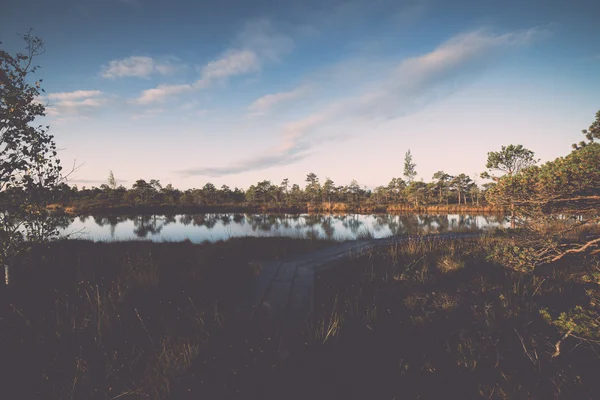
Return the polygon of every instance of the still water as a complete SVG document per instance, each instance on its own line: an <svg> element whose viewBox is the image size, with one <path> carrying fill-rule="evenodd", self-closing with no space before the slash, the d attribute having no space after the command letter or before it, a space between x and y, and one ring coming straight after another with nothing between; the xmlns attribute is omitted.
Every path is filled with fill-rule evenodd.
<svg viewBox="0 0 600 400"><path fill-rule="evenodd" d="M500 226L508 226L507 220L504 216L482 215L460 215L456 214L444 215L387 215L383 214L363 215L356 214L336 215L324 215L302 214L298 215L252 214L184 214L180 215L86 216L65 219L61 222L60 233L72 238L87 239L98 241L146 240L159 241L180 241L188 239L194 243L211 242L244 236L265 237L281 236L304 238L308 237L329 239L342 241L368 237L381 238L406 234L419 234L471 230L485 230Z"/></svg>

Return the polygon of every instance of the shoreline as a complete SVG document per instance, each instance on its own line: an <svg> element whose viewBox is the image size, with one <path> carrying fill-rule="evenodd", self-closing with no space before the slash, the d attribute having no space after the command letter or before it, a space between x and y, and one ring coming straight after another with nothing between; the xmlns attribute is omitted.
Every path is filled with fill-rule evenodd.
<svg viewBox="0 0 600 400"><path fill-rule="evenodd" d="M299 214L343 214L348 213L365 215L372 214L419 214L438 213L445 214L478 213L486 215L495 215L506 213L506 210L497 207L464 205L431 205L419 207L413 207L402 205L361 206L356 207L343 204L336 204L331 207L318 207L308 206L302 207L233 205L235 204L211 205L183 204L173 205L164 204L148 205L112 205L98 204L79 206L81 205L71 205L51 204L47 208L51 213L76 216L96 214L117 215L191 214L198 213L248 213Z"/></svg>

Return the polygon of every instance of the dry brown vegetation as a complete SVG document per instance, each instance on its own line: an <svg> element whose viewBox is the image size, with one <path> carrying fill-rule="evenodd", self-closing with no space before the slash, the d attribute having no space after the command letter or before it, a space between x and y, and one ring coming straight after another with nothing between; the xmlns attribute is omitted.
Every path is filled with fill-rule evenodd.
<svg viewBox="0 0 600 400"><path fill-rule="evenodd" d="M170 392L173 381L187 370L212 336L219 334L233 311L238 298L248 287L248 283L255 272L251 260L288 257L296 253L328 246L330 242L280 238L246 238L211 244L131 242L113 243L96 243L84 241L62 241L36 247L17 263L11 287L0 293L2 308L0 323L3 379L2 391L6 398L104 399L121 398L163 398Z"/></svg>
<svg viewBox="0 0 600 400"><path fill-rule="evenodd" d="M436 399L450 396L454 398L510 399L521 398L538 399L559 398L596 399L600 394L595 371L600 367L597 337L600 318L598 302L600 278L597 258L573 259L568 263L549 265L534 273L524 274L486 260L487 251L504 238L484 238L480 240L444 242L415 242L381 249L323 274L318 281L316 319L323 325L334 328L327 338L320 334L315 337L315 350L301 362L311 366L310 376L315 380L293 387L300 392L296 398L407 398ZM322 381L343 381L345 385L325 385L318 394L310 388ZM309 373L298 363L295 374Z"/></svg>
<svg viewBox="0 0 600 400"><path fill-rule="evenodd" d="M302 345L283 358L273 330L258 320L242 322L232 318L238 300L263 259L278 257L329 245L325 242L276 238L242 239L208 245L185 243L95 243L79 241L57 242L22 259L9 292L1 293L4 306L1 322L3 362L10 361L4 393L17 393L23 398L170 398L177 399L222 398L304 399L309 398L380 399L403 398L436 399L442 397L496 399L598 398L600 391L595 372L600 366L598 353L600 261L595 257L573 259L525 274L486 260L490 249L507 239L488 237L465 240L412 240L368 251L321 273L316 281L314 308Z"/></svg>

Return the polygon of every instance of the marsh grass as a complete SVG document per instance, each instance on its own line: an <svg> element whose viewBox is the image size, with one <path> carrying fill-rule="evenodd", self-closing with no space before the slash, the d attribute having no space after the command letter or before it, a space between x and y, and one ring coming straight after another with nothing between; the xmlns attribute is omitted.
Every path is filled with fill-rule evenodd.
<svg viewBox="0 0 600 400"><path fill-rule="evenodd" d="M600 399L598 339L593 339L600 311L600 260L589 257L547 266L527 275L487 261L488 250L506 238L491 235L476 239L444 240L414 238L401 243L360 252L316 275L312 317L302 327L301 344L285 359L281 357L280 344L269 319L259 311L250 323L233 320L235 306L249 281L262 267L261 260L285 257L331 245L318 239L250 238L212 244L127 242L123 243L59 242L31 253L16 269L14 288L2 294L1 347L4 362L10 363L2 393L19 395L7 398L138 399L258 398L267 399L437 399L441 398L488 399ZM557 342L561 352L555 357Z"/></svg>
<svg viewBox="0 0 600 400"><path fill-rule="evenodd" d="M412 241L379 249L372 254L350 260L347 264L323 273L317 281L315 320L323 322L321 326L335 326L324 342L321 335L315 339L312 352L301 362L312 367L310 374L315 380L290 389L297 398L339 398L486 398L499 399L534 398L538 399L559 398L595 399L600 397L600 387L594 370L600 369L598 342L591 340L594 323L590 318L599 318L598 287L591 277L598 271L598 260L589 258L548 266L532 274L523 274L486 261L487 249L501 238L484 237L476 240L432 241ZM553 357L557 343L568 329L579 329L585 337L568 336L561 343L560 356ZM345 383L334 388L318 384L329 379ZM545 321L540 309L548 310L556 322ZM303 374L307 370L297 366L294 373ZM312 391L312 387L320 387L320 392Z"/></svg>
<svg viewBox="0 0 600 400"><path fill-rule="evenodd" d="M233 313L236 302L258 267L250 261L289 257L294 254L327 246L331 242L282 238L244 238L211 244L130 242L112 243L96 243L85 241L59 241L46 246L39 246L18 261L14 276L14 286L2 293L2 316L0 323L3 379L2 392L8 398L101 399L124 398L161 399L167 396L175 382L204 350L212 336L218 336Z"/></svg>

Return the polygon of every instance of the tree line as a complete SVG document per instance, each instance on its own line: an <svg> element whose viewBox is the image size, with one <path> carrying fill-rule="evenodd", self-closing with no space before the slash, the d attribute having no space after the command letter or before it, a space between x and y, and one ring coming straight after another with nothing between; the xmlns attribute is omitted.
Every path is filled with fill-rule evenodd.
<svg viewBox="0 0 600 400"><path fill-rule="evenodd" d="M327 210L333 210L341 205L353 208L399 205L414 208L425 207L431 205L461 205L480 206L486 204L484 195L490 184L479 185L465 173L453 176L443 171L437 171L429 182L415 180L416 170L410 151L406 152L404 177L394 177L385 185L378 186L372 190L362 186L355 180L346 185L339 185L329 178L322 180L313 172L307 174L303 185L293 184L286 178L278 184L268 180L263 180L244 189L225 185L218 187L209 182L199 188L180 190L169 184L163 186L159 180L153 179L137 179L129 189L119 184L110 170L107 182L96 187L79 187L64 182L55 186L51 192L51 201L58 203L99 203L130 206L163 204L208 205L229 204L296 208L309 207Z"/></svg>

